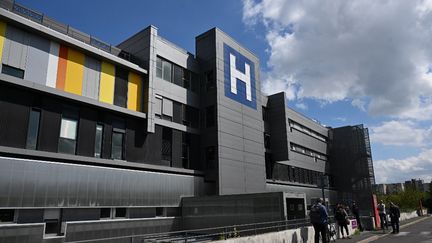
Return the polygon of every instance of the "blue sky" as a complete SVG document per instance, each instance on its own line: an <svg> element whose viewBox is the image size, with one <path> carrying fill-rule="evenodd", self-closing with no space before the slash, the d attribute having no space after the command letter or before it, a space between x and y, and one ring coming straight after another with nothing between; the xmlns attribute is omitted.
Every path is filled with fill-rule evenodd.
<svg viewBox="0 0 432 243"><path fill-rule="evenodd" d="M262 90L268 93L286 91L290 106L325 125L335 127L349 125L363 124L370 129L373 157L377 182L399 182L413 178L432 179L432 79L429 72L432 53L428 45L432 42L432 4L426 1L325 0L321 1L281 0L246 0L194 1L190 0L174 1L170 0L148 1L105 1L99 0L51 1L19 0L20 3L109 43L116 44L151 24L158 27L160 35L190 52L195 53L195 36L217 26L260 57Z"/></svg>

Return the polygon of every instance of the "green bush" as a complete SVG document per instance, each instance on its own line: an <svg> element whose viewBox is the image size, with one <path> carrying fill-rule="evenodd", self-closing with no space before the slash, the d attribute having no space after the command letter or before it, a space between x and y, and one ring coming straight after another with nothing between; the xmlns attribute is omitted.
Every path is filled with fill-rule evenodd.
<svg viewBox="0 0 432 243"><path fill-rule="evenodd" d="M416 190L411 189L407 189L407 190L395 194L385 195L377 195L378 203L382 199L388 208L390 204L390 202L392 202L398 206L402 212L406 212L415 210L419 209L420 202L421 200L424 207L428 206L424 204L430 197L430 193L421 192Z"/></svg>

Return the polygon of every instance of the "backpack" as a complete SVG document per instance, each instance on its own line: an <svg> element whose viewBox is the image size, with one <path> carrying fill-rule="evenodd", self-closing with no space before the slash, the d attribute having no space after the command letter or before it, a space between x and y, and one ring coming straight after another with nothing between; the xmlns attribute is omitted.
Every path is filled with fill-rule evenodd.
<svg viewBox="0 0 432 243"><path fill-rule="evenodd" d="M311 207L309 217L310 215L310 220L312 224L316 223L318 224L322 222L321 217L321 210L319 205L316 204Z"/></svg>

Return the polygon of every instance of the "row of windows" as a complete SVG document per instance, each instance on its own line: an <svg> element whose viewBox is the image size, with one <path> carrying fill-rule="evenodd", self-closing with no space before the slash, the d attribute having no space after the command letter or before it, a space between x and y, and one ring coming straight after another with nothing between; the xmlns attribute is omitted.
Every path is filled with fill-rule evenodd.
<svg viewBox="0 0 432 243"><path fill-rule="evenodd" d="M311 136L324 142L326 142L326 137L321 134L296 122L290 119L289 121L289 125L292 132L292 129L295 129L299 131L307 134Z"/></svg>
<svg viewBox="0 0 432 243"><path fill-rule="evenodd" d="M267 170L267 179L270 179L291 182L301 183L303 184L318 185L320 178L321 180L322 173L320 172L292 166L285 165L283 164L275 163L269 172Z"/></svg>
<svg viewBox="0 0 432 243"><path fill-rule="evenodd" d="M290 143L290 149L293 151L301 153L305 155L313 157L316 161L318 159L322 160L327 161L327 156L323 154L312 150L296 144L292 143Z"/></svg>
<svg viewBox="0 0 432 243"><path fill-rule="evenodd" d="M72 111L67 111L62 114L58 143L58 152L68 154L76 154L77 141L77 137L79 126L78 114ZM111 140L111 159L124 160L125 142L125 133L124 124L118 123L112 130ZM30 111L30 116L27 134L26 148L34 150L38 149L37 143L39 135L39 131L41 112L40 110L35 108ZM162 138L161 159L166 162L166 165L172 166L172 129L163 126L162 133ZM183 132L182 134L181 155L181 161L183 168L191 168L191 162L190 149L192 141L191 135ZM97 124L95 130L94 157L101 158L102 154L104 130L105 129L103 124Z"/></svg>
<svg viewBox="0 0 432 243"><path fill-rule="evenodd" d="M162 119L175 122L175 123L182 124L189 127L198 128L199 126L199 109L171 100L167 98L156 95L155 99L155 103L154 108L155 116Z"/></svg>
<svg viewBox="0 0 432 243"><path fill-rule="evenodd" d="M156 66L156 77L160 78L164 80L178 85L194 92L199 92L199 76L196 74L173 63L159 57L157 57Z"/></svg>
<svg viewBox="0 0 432 243"><path fill-rule="evenodd" d="M58 152L68 154L76 154L76 150L78 129L78 113L72 110L67 110L62 114L58 144ZM30 112L28 128L27 133L26 148L34 150L38 149L37 143L39 134L41 111L34 107ZM112 134L111 159L124 160L124 140L125 130L123 129L113 128ZM97 124L95 129L94 157L101 158L104 128L104 124Z"/></svg>

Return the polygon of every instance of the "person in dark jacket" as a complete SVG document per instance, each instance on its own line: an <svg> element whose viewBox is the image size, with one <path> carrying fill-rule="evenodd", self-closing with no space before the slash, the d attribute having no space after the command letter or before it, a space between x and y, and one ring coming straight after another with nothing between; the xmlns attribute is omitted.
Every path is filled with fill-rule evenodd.
<svg viewBox="0 0 432 243"><path fill-rule="evenodd" d="M348 239L351 239L350 235L349 237L348 222L348 215L343 206L344 205L338 204L336 210L335 214L335 218L339 226L342 237L342 239L346 239L345 238L343 229L345 229L347 236Z"/></svg>
<svg viewBox="0 0 432 243"><path fill-rule="evenodd" d="M390 202L390 207L389 212L390 210L390 215L391 223L393 231L392 233L395 234L399 233L399 224L400 212L399 207L392 202Z"/></svg>
<svg viewBox="0 0 432 243"><path fill-rule="evenodd" d="M311 208L310 216L312 225L313 225L315 233L314 237L315 243L319 243L320 234L321 234L322 242L325 243L327 242L327 235L328 215L327 210L325 206L323 204L323 199L318 199L316 203Z"/></svg>
<svg viewBox="0 0 432 243"><path fill-rule="evenodd" d="M358 227L360 231L363 231L363 228L360 220L359 209L359 208L355 201L353 201L352 206L352 212L356 219Z"/></svg>

